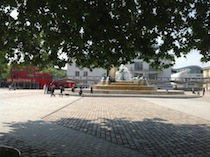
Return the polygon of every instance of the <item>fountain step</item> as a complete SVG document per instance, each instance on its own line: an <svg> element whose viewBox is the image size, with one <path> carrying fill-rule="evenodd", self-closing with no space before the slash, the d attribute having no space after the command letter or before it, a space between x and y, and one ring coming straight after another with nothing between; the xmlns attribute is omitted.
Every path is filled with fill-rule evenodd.
<svg viewBox="0 0 210 157"><path fill-rule="evenodd" d="M130 85L128 86L133 85L141 85L138 83L132 82L128 81L130 82L113 82L110 84L108 85ZM106 85L105 83L104 85Z"/></svg>
<svg viewBox="0 0 210 157"><path fill-rule="evenodd" d="M111 84L133 84L133 81L126 81L120 80L122 81L111 82Z"/></svg>
<svg viewBox="0 0 210 157"><path fill-rule="evenodd" d="M184 97L182 96L186 97L185 92L181 90L159 90L155 91L149 90L109 90L97 89L93 89L92 94L90 88L87 88L83 89L83 95L88 96L118 96L122 95L141 96L141 95L148 96L165 96L167 97L171 95L171 96ZM65 90L65 93L69 95L78 95L78 94L80 90L81 89L77 89L79 88L75 89L75 93L74 91L73 93L71 89L67 90ZM198 97L197 95L193 95L193 97Z"/></svg>
<svg viewBox="0 0 210 157"><path fill-rule="evenodd" d="M110 84L99 84L97 85L106 86L149 86L145 84L146 85L135 83L112 83Z"/></svg>
<svg viewBox="0 0 210 157"><path fill-rule="evenodd" d="M91 95L96 94L109 94L107 95L112 94L110 95L115 94L124 94L131 95L129 94L145 95L184 95L184 91L178 90L156 90L158 91L150 90L109 90L97 89L93 89L93 93L90 92L90 89L84 89L83 92L84 94L88 94L87 93ZM75 94L78 94L79 90L80 89L76 89L75 92ZM70 91L71 92L70 95L73 93Z"/></svg>
<svg viewBox="0 0 210 157"><path fill-rule="evenodd" d="M93 85L92 88L94 89L109 90L137 90L137 91L139 90L144 91L142 90L149 91L157 91L157 88L153 86L145 86L141 85L141 86L135 84L127 85L129 84L119 85L112 84L110 85Z"/></svg>

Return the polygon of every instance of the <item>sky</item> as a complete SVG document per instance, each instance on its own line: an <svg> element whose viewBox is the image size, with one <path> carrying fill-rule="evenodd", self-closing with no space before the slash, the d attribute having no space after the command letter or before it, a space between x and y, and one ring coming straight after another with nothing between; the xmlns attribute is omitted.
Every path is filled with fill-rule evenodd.
<svg viewBox="0 0 210 157"><path fill-rule="evenodd" d="M184 57L176 58L176 62L174 66L171 68L181 68L187 66L196 65L202 67L200 68L210 67L210 61L206 63L202 63L200 60L202 56L203 55L200 55L198 51L193 51L189 52L186 56L187 57ZM67 69L67 64L66 66L62 69Z"/></svg>
<svg viewBox="0 0 210 157"><path fill-rule="evenodd" d="M186 54L186 58L184 57L176 58L176 62L174 66L172 67L175 68L179 68L192 65L196 65L202 67L202 68L206 67L210 67L210 62L204 63L200 62L201 56L199 53L200 52L195 51L191 51L187 56Z"/></svg>

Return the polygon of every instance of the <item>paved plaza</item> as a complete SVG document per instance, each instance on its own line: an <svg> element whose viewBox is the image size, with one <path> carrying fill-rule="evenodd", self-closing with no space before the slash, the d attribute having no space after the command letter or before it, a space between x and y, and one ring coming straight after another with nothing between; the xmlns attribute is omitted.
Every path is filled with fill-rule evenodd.
<svg viewBox="0 0 210 157"><path fill-rule="evenodd" d="M14 147L20 150L23 157L210 157L210 93L207 92L205 96L196 96L190 97L191 93L181 96L162 96L144 95L134 96L130 95L124 96L102 96L84 93L84 95L71 94L68 96L59 97L56 90L56 97L50 97L50 94L46 94L41 90L16 90L0 89L0 146L5 145Z"/></svg>

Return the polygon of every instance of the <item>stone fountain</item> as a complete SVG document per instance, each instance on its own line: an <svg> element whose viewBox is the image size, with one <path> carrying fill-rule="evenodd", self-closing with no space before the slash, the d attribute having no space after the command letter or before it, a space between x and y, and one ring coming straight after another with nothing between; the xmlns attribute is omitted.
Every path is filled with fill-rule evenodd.
<svg viewBox="0 0 210 157"><path fill-rule="evenodd" d="M101 81L97 84L92 86L93 90L98 92L105 93L145 93L147 94L152 93L157 91L157 88L149 85L145 77L144 76L132 78L130 72L126 66L122 64L119 68L115 73L114 79L115 77L115 81L112 82L110 78L110 76L106 77L102 77Z"/></svg>

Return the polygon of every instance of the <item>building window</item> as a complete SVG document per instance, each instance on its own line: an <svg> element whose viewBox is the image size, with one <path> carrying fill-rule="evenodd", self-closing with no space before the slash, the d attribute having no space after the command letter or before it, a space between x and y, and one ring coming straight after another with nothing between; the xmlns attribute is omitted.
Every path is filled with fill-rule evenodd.
<svg viewBox="0 0 210 157"><path fill-rule="evenodd" d="M149 79L153 79L156 80L158 78L157 74L149 74Z"/></svg>
<svg viewBox="0 0 210 157"><path fill-rule="evenodd" d="M79 71L75 71L75 76L80 76L80 72Z"/></svg>
<svg viewBox="0 0 210 157"><path fill-rule="evenodd" d="M84 71L83 74L83 76L88 76L88 72L86 71Z"/></svg>
<svg viewBox="0 0 210 157"><path fill-rule="evenodd" d="M134 65L134 70L137 71L143 70L143 62L135 62Z"/></svg>

